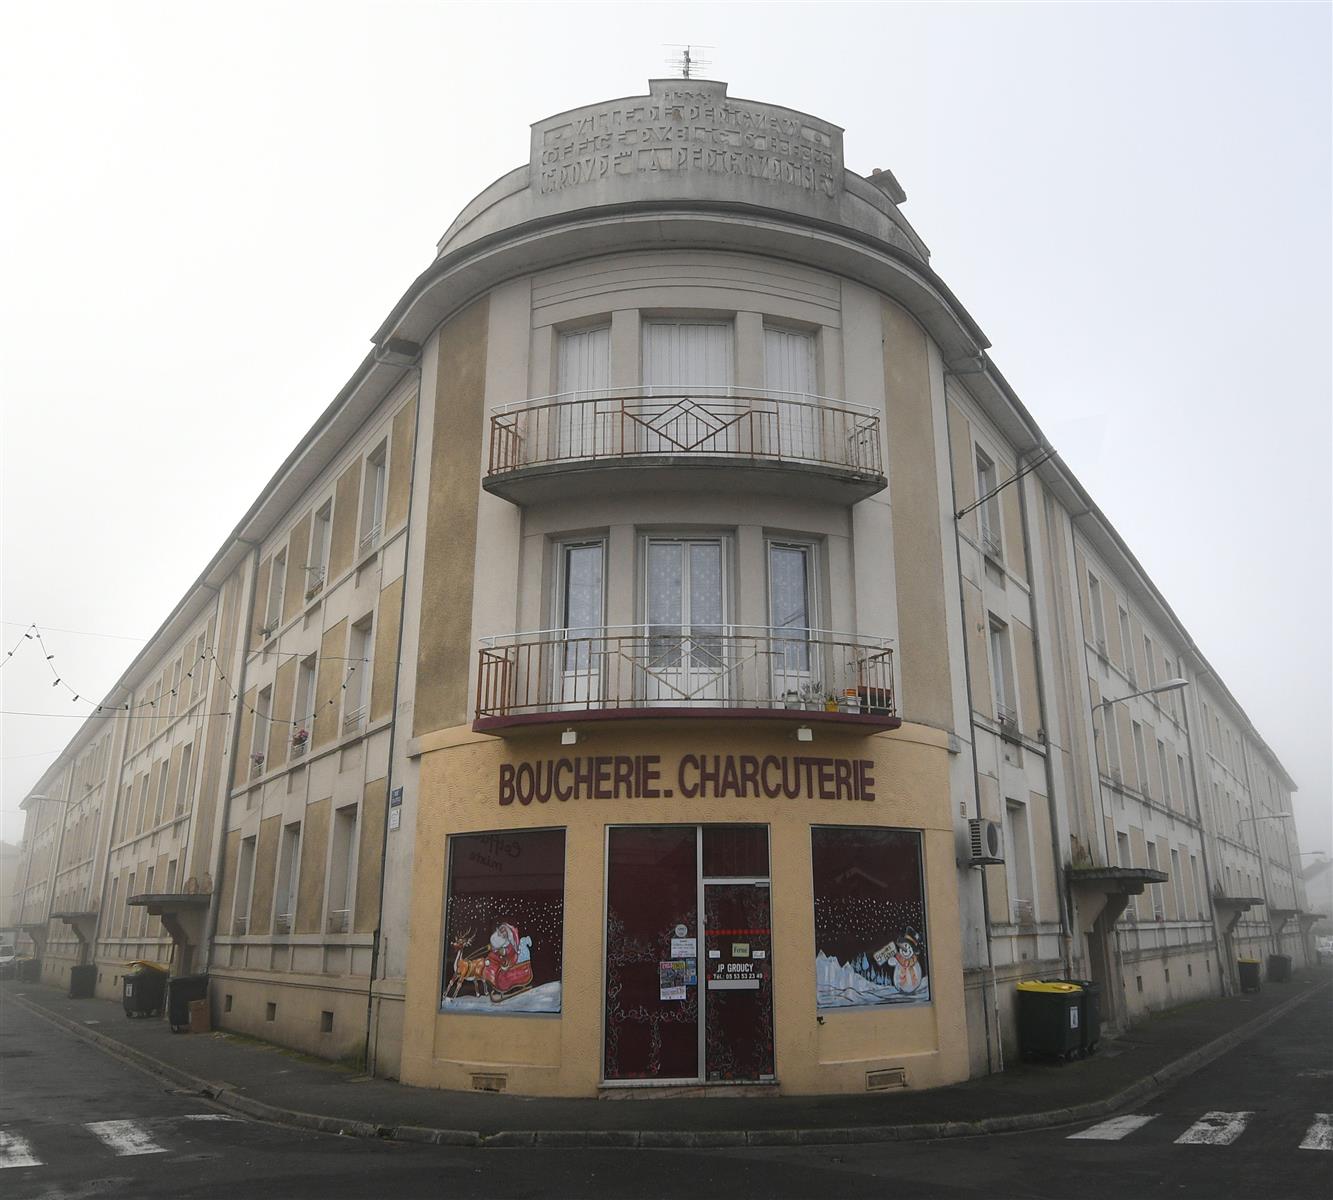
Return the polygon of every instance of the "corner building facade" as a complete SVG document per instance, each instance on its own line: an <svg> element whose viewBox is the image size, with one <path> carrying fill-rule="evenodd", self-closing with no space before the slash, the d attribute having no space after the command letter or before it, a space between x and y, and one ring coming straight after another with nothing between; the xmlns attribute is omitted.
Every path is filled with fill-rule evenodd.
<svg viewBox="0 0 1333 1200"><path fill-rule="evenodd" d="M126 696L171 678L171 655L199 634L231 741L199 724L212 776L180 748L193 734L112 736L137 710L106 718L108 801L117 874L78 914L111 955L157 927L125 920L125 901L162 920L160 952L208 964L217 1022L337 1058L367 1047L374 1070L423 1086L574 1096L643 1087L832 1093L944 1084L993 1069L1016 1051L1012 983L1052 973L1099 981L1110 1022L1233 987L1236 956L1283 948L1300 958L1303 904L1289 829L1291 782L1131 555L1060 461L985 354L985 336L932 270L892 173L846 171L840 129L807 114L729 97L722 83L659 79L647 94L564 113L533 126L530 159L467 205L375 337L375 350L280 472L200 584L123 681ZM180 761L196 763L201 817L172 835L200 866L190 889L134 896L124 839L146 837L179 793ZM1219 815L1207 784L1255 782ZM136 788L130 755L171 763ZM1205 703L1225 762L1199 741Z"/></svg>

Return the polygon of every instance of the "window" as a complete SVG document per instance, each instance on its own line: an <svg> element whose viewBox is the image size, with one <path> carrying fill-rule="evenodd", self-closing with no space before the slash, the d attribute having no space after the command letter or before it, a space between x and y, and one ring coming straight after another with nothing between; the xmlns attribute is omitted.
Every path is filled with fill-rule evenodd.
<svg viewBox="0 0 1333 1200"><path fill-rule="evenodd" d="M1158 682L1154 656L1153 644L1151 638L1145 634L1143 641L1147 674L1147 688L1156 687Z"/></svg>
<svg viewBox="0 0 1333 1200"><path fill-rule="evenodd" d="M1182 811L1189 812L1191 808L1190 799L1191 792L1188 783L1187 767L1183 756L1177 755L1177 772L1180 790L1180 804Z"/></svg>
<svg viewBox="0 0 1333 1200"><path fill-rule="evenodd" d="M645 559L645 610L648 638L646 670L644 674L645 699L676 705L713 701L722 698L728 673L723 635L727 598L722 539L652 539L647 540Z"/></svg>
<svg viewBox="0 0 1333 1200"><path fill-rule="evenodd" d="M1185 896L1185 884L1182 872L1180 857L1177 850L1172 849L1170 853L1171 867L1171 878L1175 900L1176 910L1174 914L1174 919L1184 919L1186 915Z"/></svg>
<svg viewBox="0 0 1333 1200"><path fill-rule="evenodd" d="M1126 868L1133 867L1130 839L1127 833L1117 832L1116 836L1119 865Z"/></svg>
<svg viewBox="0 0 1333 1200"><path fill-rule="evenodd" d="M355 876L357 808L353 805L335 811L328 895L328 933L347 933L350 927L350 913Z"/></svg>
<svg viewBox="0 0 1333 1200"><path fill-rule="evenodd" d="M925 1003L931 999L922 866L921 834L896 828L812 827L812 853L817 1004L820 1009Z"/></svg>
<svg viewBox="0 0 1333 1200"><path fill-rule="evenodd" d="M190 679L190 689L189 693L190 703L193 704L203 690L206 673L205 663L206 645L206 635L201 633L195 641L192 652L192 658L190 667L187 673Z"/></svg>
<svg viewBox="0 0 1333 1200"><path fill-rule="evenodd" d="M810 641L810 631L813 625L814 598L812 592L812 546L773 541L768 544L769 623L773 641L772 652L774 697L781 697L793 693L798 697L808 693L813 685L813 676L818 667L813 661L814 650Z"/></svg>
<svg viewBox="0 0 1333 1200"><path fill-rule="evenodd" d="M168 861L167 870L167 875L164 888L165 894L174 894L176 890L178 866L178 860L173 859Z"/></svg>
<svg viewBox="0 0 1333 1200"><path fill-rule="evenodd" d="M1088 599L1093 636L1098 650L1104 654L1106 647L1106 639L1105 618L1100 580L1089 570L1087 574L1088 588Z"/></svg>
<svg viewBox="0 0 1333 1200"><path fill-rule="evenodd" d="M563 631L564 647L562 651L559 702L580 707L601 698L602 672L606 657L604 617L604 542L594 541L566 543L559 546L557 566L559 577L555 625Z"/></svg>
<svg viewBox="0 0 1333 1200"><path fill-rule="evenodd" d="M996 470L993 461L978 447L976 453L976 478L980 540L983 551L994 559L1000 557L1002 546L1000 510L998 496L993 494L997 486Z"/></svg>
<svg viewBox="0 0 1333 1200"><path fill-rule="evenodd" d="M138 794L136 808L137 812L135 828L135 833L142 833L145 828L145 823L148 818L148 797L150 778L147 772L138 777Z"/></svg>
<svg viewBox="0 0 1333 1200"><path fill-rule="evenodd" d="M182 748L174 809L174 815L179 816L187 811L191 797L193 779L192 744L187 742Z"/></svg>
<svg viewBox="0 0 1333 1200"><path fill-rule="evenodd" d="M168 714L168 721L174 719L179 709L181 679L182 675L182 663L179 659L172 667L172 681L169 693Z"/></svg>
<svg viewBox="0 0 1333 1200"><path fill-rule="evenodd" d="M617 439L622 431L607 397L609 393L610 333L609 325L596 328L565 332L560 335L558 347L558 391L561 403L548 410L552 423L552 452L556 458L565 459L611 454L618 451Z"/></svg>
<svg viewBox="0 0 1333 1200"><path fill-rule="evenodd" d="M385 494L387 442L382 440L369 454L365 462L359 549L362 554L367 553L377 544L383 530Z"/></svg>
<svg viewBox="0 0 1333 1200"><path fill-rule="evenodd" d="M1137 679L1129 614L1123 606L1117 606L1119 626L1121 638L1123 666L1127 677L1131 684L1137 686Z"/></svg>
<svg viewBox="0 0 1333 1200"><path fill-rule="evenodd" d="M825 435L820 409L814 399L818 394L816 343L814 334L770 327L764 329L764 379L769 405L758 410L755 418L759 444L765 452L786 458L825 461L829 456L824 447Z"/></svg>
<svg viewBox="0 0 1333 1200"><path fill-rule="evenodd" d="M1006 875L1008 883L1011 921L1016 924L1030 924L1033 920L1031 864L1028 817L1026 805L1014 800L1007 800L1005 805Z"/></svg>
<svg viewBox="0 0 1333 1200"><path fill-rule="evenodd" d="M1105 732L1107 767L1112 778L1118 781L1122 775L1122 764L1119 737L1119 726L1114 706L1102 709L1102 721Z"/></svg>
<svg viewBox="0 0 1333 1200"><path fill-rule="evenodd" d="M992 677L996 719L1003 725L1013 725L1017 722L1012 661L1008 626L992 614L989 621Z"/></svg>
<svg viewBox="0 0 1333 1200"><path fill-rule="evenodd" d="M134 913L129 906L129 899L135 895L136 873L132 871L128 877L128 884L125 897L125 906L124 917L121 928L121 934L122 938L128 937L130 933L130 922Z"/></svg>
<svg viewBox="0 0 1333 1200"><path fill-rule="evenodd" d="M1168 757L1165 743L1158 738L1157 749L1158 763L1163 792L1163 799L1168 807L1173 807L1172 791L1168 766Z"/></svg>
<svg viewBox="0 0 1333 1200"><path fill-rule="evenodd" d="M511 1011L554 1013L561 1012L565 833L559 829L454 835L449 838L447 901L441 980L440 1011L501 1014Z"/></svg>
<svg viewBox="0 0 1333 1200"><path fill-rule="evenodd" d="M1131 726L1139 790L1145 796L1151 796L1148 763L1142 726L1135 720Z"/></svg>
<svg viewBox="0 0 1333 1200"><path fill-rule="evenodd" d="M169 760L163 759L158 766L158 775L155 795L154 814L152 823L154 827L161 824L164 818L166 810L166 798L169 770Z"/></svg>
<svg viewBox="0 0 1333 1200"><path fill-rule="evenodd" d="M278 862L278 873L274 904L274 932L278 934L289 934L292 929L296 884L298 876L298 860L301 825L297 822L284 826Z"/></svg>
<svg viewBox="0 0 1333 1200"><path fill-rule="evenodd" d="M1190 861L1191 876L1195 906L1195 915L1201 920L1205 915L1203 899L1203 891L1197 856L1191 853Z"/></svg>
<svg viewBox="0 0 1333 1200"><path fill-rule="evenodd" d="M305 754L311 737L314 715L317 655L311 654L301 660L298 666L292 714L292 758L300 757Z"/></svg>
<svg viewBox="0 0 1333 1200"><path fill-rule="evenodd" d="M234 907L234 931L236 936L245 936L249 931L248 926L253 880L256 845L256 837L251 837L241 840L237 869L236 889Z"/></svg>
<svg viewBox="0 0 1333 1200"><path fill-rule="evenodd" d="M680 321L654 321L643 322L643 381L650 394L668 394L687 389L707 395L726 394L733 381L733 331L730 322Z"/></svg>
<svg viewBox="0 0 1333 1200"><path fill-rule="evenodd" d="M372 632L373 615L367 614L351 626L349 634L347 671L345 675L343 733L350 734L361 728L366 716L366 702L369 690L367 683L371 670Z"/></svg>
<svg viewBox="0 0 1333 1200"><path fill-rule="evenodd" d="M272 695L272 686L267 686L258 693L257 701L253 715L253 723L251 749L252 777L262 774L266 765L266 751L271 721Z"/></svg>
<svg viewBox="0 0 1333 1200"><path fill-rule="evenodd" d="M328 500L315 511L312 522L306 572L306 600L310 599L320 591L326 581L330 555L332 523L332 500Z"/></svg>
<svg viewBox="0 0 1333 1200"><path fill-rule="evenodd" d="M1153 918L1160 922L1164 916L1164 909L1162 885L1154 882L1151 887ZM1152 870L1159 870L1158 856L1156 843L1149 839L1147 846L1148 867Z"/></svg>
<svg viewBox="0 0 1333 1200"><path fill-rule="evenodd" d="M267 637L271 635L281 626L287 555L285 547L275 555L272 561L267 602L263 629Z"/></svg>

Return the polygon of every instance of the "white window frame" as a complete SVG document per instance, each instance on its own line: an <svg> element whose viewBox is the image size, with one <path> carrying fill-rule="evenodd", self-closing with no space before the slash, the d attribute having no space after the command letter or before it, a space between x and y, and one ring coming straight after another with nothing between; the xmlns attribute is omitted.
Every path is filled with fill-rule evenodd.
<svg viewBox="0 0 1333 1200"><path fill-rule="evenodd" d="M714 544L719 547L721 563L721 617L718 627L724 638L734 625L732 574L734 567L734 539L729 533L700 532L643 534L640 539L641 567L639 574L639 609L646 651L651 640L649 593L650 552L653 545L678 545L682 547L682 619L679 627L682 631L695 629L695 623L688 609L690 585L688 577L689 547L695 545ZM672 686L668 681L665 694L655 695L650 673L646 699L671 707ZM692 662L681 669L682 690L689 696L694 696L694 690L688 686L695 667ZM718 695L706 699L724 700L726 692L727 674L724 670L718 678ZM665 677L666 667L659 674Z"/></svg>
<svg viewBox="0 0 1333 1200"><path fill-rule="evenodd" d="M609 544L605 534L584 537L561 538L553 541L552 590L550 595L549 626L560 635L553 651L556 660L550 673L554 695L551 699L556 706L574 709L588 708L601 698L604 686L606 646L599 653L594 642L586 657L576 650L573 655L567 642L570 629L584 630L595 628L568 625L568 560L571 552L584 549L597 549L600 562L600 637L609 636L607 621Z"/></svg>
<svg viewBox="0 0 1333 1200"><path fill-rule="evenodd" d="M1009 624L993 613L988 613L988 643L991 661L992 699L995 706L995 717L998 724L1018 727L1019 715L1016 694L1012 648Z"/></svg>
<svg viewBox="0 0 1333 1200"><path fill-rule="evenodd" d="M974 462L978 507L978 534L982 552L991 558L1001 562L1003 557L1003 536L1002 513L998 495L989 495L983 502L982 498L993 492L999 487L997 463L979 445L974 447Z"/></svg>
<svg viewBox="0 0 1333 1200"><path fill-rule="evenodd" d="M313 510L306 568L306 582L305 599L310 602L326 585L331 551L333 508L333 499L331 496Z"/></svg>
<svg viewBox="0 0 1333 1200"><path fill-rule="evenodd" d="M366 555L377 546L382 538L387 495L388 437L384 436L364 457L358 550L360 555Z"/></svg>
<svg viewBox="0 0 1333 1200"><path fill-rule="evenodd" d="M1107 638L1101 580L1089 567L1086 572L1088 589L1088 601L1093 637L1098 653L1105 656L1107 648Z"/></svg>

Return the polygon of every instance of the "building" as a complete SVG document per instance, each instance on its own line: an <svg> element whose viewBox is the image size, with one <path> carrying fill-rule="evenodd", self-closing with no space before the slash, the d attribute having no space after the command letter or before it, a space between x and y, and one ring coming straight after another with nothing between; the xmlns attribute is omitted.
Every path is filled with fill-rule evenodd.
<svg viewBox="0 0 1333 1200"><path fill-rule="evenodd" d="M423 1085L577 1096L627 1086L749 1083L799 1093L935 1086L999 1068L1016 1053L1015 982L1054 974L1098 981L1110 1023L1234 988L1237 958L1302 950L1305 909L1288 776L1126 546L1058 457L989 358L983 332L933 270L892 173L845 170L841 129L809 114L729 97L722 83L657 79L648 94L593 105L535 123L530 159L470 202L376 334L368 356L30 798L20 905L54 983L77 961L96 961L101 994L115 995L126 961L143 956L210 973L216 1023Z"/></svg>

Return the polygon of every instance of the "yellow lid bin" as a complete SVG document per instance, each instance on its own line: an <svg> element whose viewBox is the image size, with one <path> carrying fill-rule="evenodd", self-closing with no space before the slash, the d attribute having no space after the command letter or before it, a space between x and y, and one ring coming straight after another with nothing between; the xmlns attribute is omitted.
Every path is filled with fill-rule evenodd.
<svg viewBox="0 0 1333 1200"><path fill-rule="evenodd" d="M126 962L126 968L130 970L151 971L166 974L170 974L170 966L150 960L138 959Z"/></svg>
<svg viewBox="0 0 1333 1200"><path fill-rule="evenodd" d="M1016 986L1018 991L1054 994L1077 994L1083 991L1081 985L1065 982L1052 982L1036 980L1020 981Z"/></svg>

